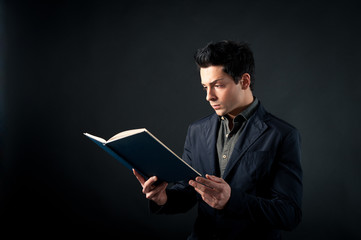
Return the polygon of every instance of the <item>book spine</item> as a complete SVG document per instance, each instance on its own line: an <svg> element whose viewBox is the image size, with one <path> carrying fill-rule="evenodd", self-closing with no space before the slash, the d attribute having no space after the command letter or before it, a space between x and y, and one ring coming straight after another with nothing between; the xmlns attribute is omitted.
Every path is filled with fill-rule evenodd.
<svg viewBox="0 0 361 240"><path fill-rule="evenodd" d="M91 140L100 147L120 162L126 167L131 170L134 168L123 158L116 153L104 143L101 142L93 138L88 136L89 139Z"/></svg>

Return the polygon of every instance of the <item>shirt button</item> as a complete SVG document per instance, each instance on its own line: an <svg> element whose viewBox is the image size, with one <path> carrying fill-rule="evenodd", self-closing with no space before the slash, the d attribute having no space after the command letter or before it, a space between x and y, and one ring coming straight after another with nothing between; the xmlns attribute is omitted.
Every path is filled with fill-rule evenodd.
<svg viewBox="0 0 361 240"><path fill-rule="evenodd" d="M227 158L227 155L224 155L222 156L224 160L225 159Z"/></svg>

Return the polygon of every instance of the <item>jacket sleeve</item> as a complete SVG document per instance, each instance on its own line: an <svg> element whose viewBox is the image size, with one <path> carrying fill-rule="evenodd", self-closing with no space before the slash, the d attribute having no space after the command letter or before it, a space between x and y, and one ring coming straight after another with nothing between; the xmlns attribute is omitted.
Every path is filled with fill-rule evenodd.
<svg viewBox="0 0 361 240"><path fill-rule="evenodd" d="M257 225L263 225L278 229L289 230L293 229L300 223L302 216L301 206L302 196L302 171L300 159L300 137L298 131L294 129L283 139L277 152L274 164L274 173L270 185L268 197L260 197L232 189L230 200L222 211L222 213L231 217L244 217L248 218Z"/></svg>

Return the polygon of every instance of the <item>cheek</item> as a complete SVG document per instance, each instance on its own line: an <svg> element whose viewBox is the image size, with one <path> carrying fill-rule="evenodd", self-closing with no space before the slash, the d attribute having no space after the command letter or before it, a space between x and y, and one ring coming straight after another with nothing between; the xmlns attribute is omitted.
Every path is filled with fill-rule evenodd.
<svg viewBox="0 0 361 240"><path fill-rule="evenodd" d="M225 91L219 91L217 94L218 101L222 103L223 104L225 104L227 101L227 95Z"/></svg>
<svg viewBox="0 0 361 240"><path fill-rule="evenodd" d="M241 92L237 89L231 89L233 90L228 93L229 95L228 94L230 101L232 101L233 103L237 103L237 105L241 98L242 93L241 95Z"/></svg>
<svg viewBox="0 0 361 240"><path fill-rule="evenodd" d="M225 90L222 94L220 99L221 99L224 104L228 105L232 105L236 100L236 98L234 92L230 89Z"/></svg>

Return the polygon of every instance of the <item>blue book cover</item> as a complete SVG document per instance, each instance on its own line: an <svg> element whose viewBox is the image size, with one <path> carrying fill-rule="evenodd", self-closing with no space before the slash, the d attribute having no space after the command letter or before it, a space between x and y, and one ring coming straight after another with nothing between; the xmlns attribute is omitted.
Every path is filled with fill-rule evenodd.
<svg viewBox="0 0 361 240"><path fill-rule="evenodd" d="M154 176L158 177L159 181L174 182L184 180L189 180L201 175L187 163L147 130L148 129L142 128L122 132L114 136L107 141L99 137L86 133L83 134L86 136L120 162L126 167L131 170L133 168L147 178Z"/></svg>

